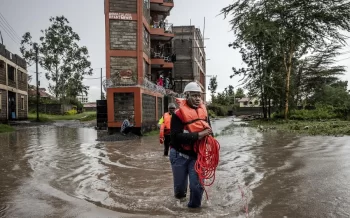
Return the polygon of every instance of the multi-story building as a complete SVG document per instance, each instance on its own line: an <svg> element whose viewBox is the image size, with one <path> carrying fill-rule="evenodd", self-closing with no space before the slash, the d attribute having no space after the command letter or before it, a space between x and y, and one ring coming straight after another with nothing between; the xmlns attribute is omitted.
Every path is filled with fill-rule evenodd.
<svg viewBox="0 0 350 218"><path fill-rule="evenodd" d="M174 81L175 87L174 91L180 93L181 93L183 89L186 84L192 81L197 81L201 85L204 93L206 89L206 56L204 46L204 40L202 35L200 29L193 26L174 26L173 30L175 37L172 41L173 46L173 50L176 55L176 61L174 64ZM202 98L205 102L205 93Z"/></svg>
<svg viewBox="0 0 350 218"><path fill-rule="evenodd" d="M79 96L77 97L78 101L84 104L89 102L88 97L89 96L80 95L82 96Z"/></svg>
<svg viewBox="0 0 350 218"><path fill-rule="evenodd" d="M115 128L120 128L123 120L132 115L134 116L134 126L142 132L156 126L157 120L163 115L163 98L172 75L172 71L173 65L172 60L173 56L170 42L174 36L172 29L172 25L168 23L166 19L174 5L173 0L105 0L106 48L107 107L108 121L108 129Z"/></svg>
<svg viewBox="0 0 350 218"><path fill-rule="evenodd" d="M10 120L16 120L27 119L28 111L28 77L26 68L26 64L25 60L17 55L12 53L6 49L4 45L0 44L0 122L6 122Z"/></svg>

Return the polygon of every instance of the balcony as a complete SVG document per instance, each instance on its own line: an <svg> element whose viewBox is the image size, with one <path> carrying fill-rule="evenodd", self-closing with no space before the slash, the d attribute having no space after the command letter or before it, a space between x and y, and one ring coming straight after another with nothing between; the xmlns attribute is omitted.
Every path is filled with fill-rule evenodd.
<svg viewBox="0 0 350 218"><path fill-rule="evenodd" d="M167 41L171 40L174 36L173 29L173 24L167 23L161 20L162 21L152 21L150 30L151 40L158 40Z"/></svg>
<svg viewBox="0 0 350 218"><path fill-rule="evenodd" d="M167 13L171 11L171 10L174 6L174 4L173 0L150 0L150 9L153 11L167 12Z"/></svg>
<svg viewBox="0 0 350 218"><path fill-rule="evenodd" d="M162 87L166 90L173 90L174 86L174 82L172 76L172 71L170 70L152 69L148 79L150 81L158 86Z"/></svg>
<svg viewBox="0 0 350 218"><path fill-rule="evenodd" d="M159 41L152 41L151 44L152 44L151 53L151 64L152 68L158 68L162 69L166 68L171 69L174 67L173 61L175 61L176 57L172 52L171 44L169 43L162 43Z"/></svg>

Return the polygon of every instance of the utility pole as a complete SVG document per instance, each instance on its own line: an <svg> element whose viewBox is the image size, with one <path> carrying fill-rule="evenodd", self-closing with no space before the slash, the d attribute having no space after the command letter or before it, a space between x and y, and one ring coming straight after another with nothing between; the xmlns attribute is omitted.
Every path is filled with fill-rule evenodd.
<svg viewBox="0 0 350 218"><path fill-rule="evenodd" d="M38 68L38 44L36 43L35 42L34 46L36 57L35 55L36 69L36 82L37 100L36 104L38 105L36 105L37 111L36 109L37 113L36 121L39 122L39 82L38 73L39 75Z"/></svg>
<svg viewBox="0 0 350 218"><path fill-rule="evenodd" d="M102 79L102 67L101 70L101 100L105 100L103 98L103 88L102 85L103 87L102 82L103 84Z"/></svg>

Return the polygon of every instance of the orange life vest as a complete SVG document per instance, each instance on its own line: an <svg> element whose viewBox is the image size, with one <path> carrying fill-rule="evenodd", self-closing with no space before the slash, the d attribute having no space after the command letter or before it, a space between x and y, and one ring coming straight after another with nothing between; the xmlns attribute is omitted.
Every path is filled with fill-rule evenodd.
<svg viewBox="0 0 350 218"><path fill-rule="evenodd" d="M204 104L202 103L199 105L197 109L194 109L189 106L188 105L186 99L179 99L179 98L175 100L179 105L179 109L181 113L183 119L182 120L185 125L186 129L190 132L199 132L205 130L203 129L211 128L208 122L208 116L206 108Z"/></svg>
<svg viewBox="0 0 350 218"><path fill-rule="evenodd" d="M168 112L163 115L163 123L161 125L160 129L160 133L159 137L162 138L163 138L165 133L167 135L170 134L171 120L171 116L172 118L171 114L168 113Z"/></svg>

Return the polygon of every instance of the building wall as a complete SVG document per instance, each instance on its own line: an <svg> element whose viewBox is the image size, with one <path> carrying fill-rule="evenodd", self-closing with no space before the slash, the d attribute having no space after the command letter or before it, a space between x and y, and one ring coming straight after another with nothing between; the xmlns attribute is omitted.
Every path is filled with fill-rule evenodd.
<svg viewBox="0 0 350 218"><path fill-rule="evenodd" d="M150 61L150 26L148 25L150 18L150 0L105 0L106 53L106 77L109 81L108 85L107 94L108 128L112 131L119 128L126 117L131 114L135 116L135 128L142 131L156 126L158 115L157 109L158 107L158 97L162 98L161 94L153 92L147 89L141 87L143 79L149 73L151 68Z"/></svg>
<svg viewBox="0 0 350 218"><path fill-rule="evenodd" d="M8 75L8 86L15 88L16 88L16 71L15 67L12 67L14 66L8 64L7 67L7 72L9 75L9 72L13 70L14 74L14 78L13 79L15 80L10 79Z"/></svg>
<svg viewBox="0 0 350 218"><path fill-rule="evenodd" d="M142 93L142 120L143 122L154 121L157 119L156 116L156 98L157 97Z"/></svg>
<svg viewBox="0 0 350 218"><path fill-rule="evenodd" d="M7 119L7 91L5 90L0 89L0 102L1 106L0 113L0 122L5 122Z"/></svg>
<svg viewBox="0 0 350 218"><path fill-rule="evenodd" d="M150 35L145 27L143 27L143 50L145 54L149 57L150 57Z"/></svg>
<svg viewBox="0 0 350 218"><path fill-rule="evenodd" d="M137 13L137 0L126 0L128 1L122 0L109 0L110 10L108 11L113 12L130 13Z"/></svg>
<svg viewBox="0 0 350 218"><path fill-rule="evenodd" d="M157 98L158 110L158 120L161 119L162 115L163 117L164 111L163 102L163 98L159 97Z"/></svg>
<svg viewBox="0 0 350 218"><path fill-rule="evenodd" d="M114 50L136 50L137 42L136 44L137 36L137 21L114 20L111 20L110 23L110 48Z"/></svg>
<svg viewBox="0 0 350 218"><path fill-rule="evenodd" d="M0 60L0 84L6 85L6 63L4 61Z"/></svg>
<svg viewBox="0 0 350 218"><path fill-rule="evenodd" d="M26 63L24 59L15 54L13 54L5 48L5 46L0 44L0 90L1 102L0 121L7 121L8 117L8 92L15 93L16 103L15 101L16 107L15 111L16 113L16 119L27 119L28 109L28 99L27 95L28 91L28 76L26 70ZM13 76L8 76L10 72Z"/></svg>
<svg viewBox="0 0 350 218"><path fill-rule="evenodd" d="M148 24L150 24L150 0L143 0L143 15L145 18Z"/></svg>
<svg viewBox="0 0 350 218"><path fill-rule="evenodd" d="M134 93L114 93L114 120L117 122L122 122L127 118L132 115L134 115L134 108L135 110L134 103Z"/></svg>
<svg viewBox="0 0 350 218"><path fill-rule="evenodd" d="M18 89L24 91L28 92L28 81L27 74L18 70L17 73L17 77Z"/></svg>
<svg viewBox="0 0 350 218"><path fill-rule="evenodd" d="M111 78L114 84L114 85L123 86L136 85L138 76L137 70L137 58L135 57L111 57L110 60L110 66Z"/></svg>
<svg viewBox="0 0 350 218"><path fill-rule="evenodd" d="M142 119L141 132L145 132L150 131L156 128L157 124L156 98L155 96L150 95L143 93L142 96Z"/></svg>
<svg viewBox="0 0 350 218"><path fill-rule="evenodd" d="M203 38L199 29L194 26L177 26L173 28L175 34L175 38L173 41L173 47L175 51L177 56L177 60L174 64L174 76L175 82L176 92L182 92L184 87L189 81L193 81L195 80L201 83L205 90L206 84L206 74L205 70L206 60L204 46L204 42ZM181 85L181 83L181 77L183 81Z"/></svg>
<svg viewBox="0 0 350 218"><path fill-rule="evenodd" d="M79 102L84 103L88 103L88 101L89 101L87 96L78 96L77 98Z"/></svg>
<svg viewBox="0 0 350 218"><path fill-rule="evenodd" d="M73 109L73 105L67 104L40 104L39 107L39 112L42 113L49 114L62 115L66 112ZM30 104L28 108L29 108L29 111L36 111L37 105L35 104Z"/></svg>

